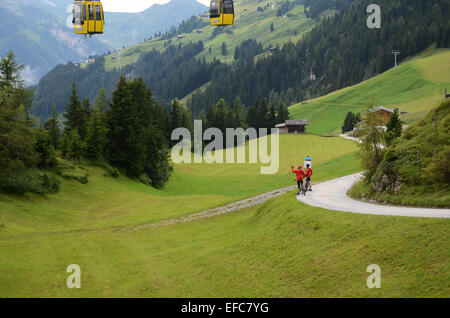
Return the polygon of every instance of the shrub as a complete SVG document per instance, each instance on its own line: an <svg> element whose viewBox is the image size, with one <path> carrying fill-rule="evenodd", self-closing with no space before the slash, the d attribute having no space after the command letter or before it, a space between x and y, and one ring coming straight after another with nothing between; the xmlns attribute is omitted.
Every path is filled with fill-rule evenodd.
<svg viewBox="0 0 450 318"><path fill-rule="evenodd" d="M40 171L36 169L28 169L8 174L9 175L2 175L0 179L0 191L5 193L18 194L23 194L28 192L41 194L52 193L58 192L60 187L60 181L53 175L49 175Z"/></svg>

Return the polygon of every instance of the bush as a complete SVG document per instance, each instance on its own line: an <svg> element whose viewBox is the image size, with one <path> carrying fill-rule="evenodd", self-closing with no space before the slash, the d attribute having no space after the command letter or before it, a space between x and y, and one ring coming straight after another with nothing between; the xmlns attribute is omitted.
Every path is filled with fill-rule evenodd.
<svg viewBox="0 0 450 318"><path fill-rule="evenodd" d="M450 185L450 145L447 145L443 150L439 152L433 157L432 162L425 170L425 174L426 174L428 178L436 183Z"/></svg>
<svg viewBox="0 0 450 318"><path fill-rule="evenodd" d="M370 165L374 161L370 153L366 151L363 158L367 160L366 169L372 172L369 168L376 168L374 174L368 173L371 189L367 193L372 199L410 205L433 206L439 207L448 206L450 199L448 193L450 186L450 100L444 102L419 122L413 124L399 137L393 139L391 144L384 152L383 159L379 165ZM400 128L397 123L398 132L400 136Z"/></svg>
<svg viewBox="0 0 450 318"><path fill-rule="evenodd" d="M62 176L64 179L71 180L75 180L81 183L82 184L87 184L88 182L88 178L87 174L85 175L80 175L73 173L65 173L67 174L62 174Z"/></svg>
<svg viewBox="0 0 450 318"><path fill-rule="evenodd" d="M6 175L2 175L0 179L0 191L5 193L16 194L23 194L28 192L41 194L52 193L58 192L60 187L60 181L53 175L49 175L40 171L36 169L28 169Z"/></svg>

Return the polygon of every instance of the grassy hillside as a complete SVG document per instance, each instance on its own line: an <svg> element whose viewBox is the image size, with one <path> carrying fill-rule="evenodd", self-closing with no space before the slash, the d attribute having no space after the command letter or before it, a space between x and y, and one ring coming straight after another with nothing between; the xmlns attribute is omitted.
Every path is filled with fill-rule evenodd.
<svg viewBox="0 0 450 318"><path fill-rule="evenodd" d="M291 116L296 119L308 119L310 123L309 132L320 134L330 134L339 133L347 112L363 112L374 97L377 104L392 108L400 108L400 112L408 112L400 116L402 120L409 122L416 121L420 119L443 98L445 86L450 90L450 65L448 61L450 57L450 50L446 49L434 50L430 49L422 55L400 65L397 72L393 69L354 86L345 88L322 97L294 105L289 108Z"/></svg>
<svg viewBox="0 0 450 318"><path fill-rule="evenodd" d="M212 35L216 27L208 26L201 29L199 34L195 30L188 34L184 34L185 38L180 40L175 37L170 40L175 44L203 41L205 45L206 50L197 56L201 58L205 57L209 62L215 58L227 62L232 61L235 47L239 45L244 41L248 39L253 39L262 43L264 47L280 45L290 40L296 42L300 39L305 32L310 30L315 23L314 21L306 18L303 6L297 5L289 12L289 17L277 17L276 12L282 0L269 1L267 0L240 0L235 5L235 25L226 28L234 33L231 34L223 33L213 38ZM119 68L125 65L133 63L139 58L141 54L155 49L160 50L164 50L164 43L168 41L157 38L125 49L107 56L105 64L105 69ZM221 46L223 41L227 43L228 54L222 57ZM263 8L270 4L263 12L258 11L258 7ZM270 26L273 22L275 31L271 32ZM204 15L203 19L209 22L209 16ZM323 14L333 14L328 11ZM211 53L208 52L211 47Z"/></svg>
<svg viewBox="0 0 450 318"><path fill-rule="evenodd" d="M280 140L280 169L277 175L260 175L260 164L189 164L175 165L175 172L164 190L157 190L123 177L117 180L104 176L105 172L99 168L85 166L75 169L67 169L66 175L89 175L89 181L85 186L74 180L63 180L61 192L53 195L41 196L37 195L15 196L0 195L0 211L6 211L9 226L0 230L0 237L33 232L49 232L67 230L82 230L141 224L183 215L211 208L275 189L295 184L295 176L289 171L292 164L301 164L305 156L309 155L313 157L315 170L314 181L325 180L359 171L359 162L354 153L356 149L355 143L341 138L324 138L313 136L291 136L281 135Z"/></svg>
<svg viewBox="0 0 450 318"><path fill-rule="evenodd" d="M448 297L450 293L449 279L450 275L448 247L450 243L448 232L450 221L446 219L421 219L360 215L328 211L299 203L292 192L258 206L222 216L185 223L134 231L110 230L50 234L43 231L34 234L2 236L0 240L0 270L3 274L0 280L0 296L5 297L263 297ZM382 272L382 289L368 289L366 267L371 264L379 264ZM73 263L81 266L81 289L68 289L65 284L67 278L66 267ZM100 213L98 209L90 214Z"/></svg>
<svg viewBox="0 0 450 318"><path fill-rule="evenodd" d="M411 125L395 143L387 149L384 159L378 167L373 177L369 180L364 180L352 188L351 194L358 199L364 197L373 199L383 202L388 202L396 204L438 207L450 207L450 99L435 108L420 121ZM434 122L435 114L437 120L436 127Z"/></svg>

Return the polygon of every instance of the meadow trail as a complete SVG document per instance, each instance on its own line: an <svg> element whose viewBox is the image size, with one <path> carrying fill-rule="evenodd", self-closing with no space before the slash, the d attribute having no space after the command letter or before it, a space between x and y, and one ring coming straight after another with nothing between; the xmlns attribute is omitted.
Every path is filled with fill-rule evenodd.
<svg viewBox="0 0 450 318"><path fill-rule="evenodd" d="M439 218L450 218L450 209L434 209L428 208L406 207L394 206L368 203L352 199L346 194L352 186L362 175L362 173L357 173L321 183L315 186L313 192L309 192L307 196L298 195L297 199L302 202L311 206L323 208L329 210L365 214L412 217Z"/></svg>
<svg viewBox="0 0 450 318"><path fill-rule="evenodd" d="M168 219L145 224L130 226L119 226L85 230L79 230L59 231L43 233L32 233L22 234L14 236L10 236L0 240L6 240L16 238L20 238L40 236L49 236L65 234L88 233L94 233L106 231L124 231L131 232L162 226L166 226L179 223L185 223L195 221L200 219L213 217L261 204L270 199L277 197L290 191L296 189L296 185L274 190L231 203L226 205L194 213L184 216L172 218Z"/></svg>
<svg viewBox="0 0 450 318"><path fill-rule="evenodd" d="M347 196L347 192L356 181L360 178L362 173L358 173L318 183L313 183L314 191L309 193L305 196L301 195L296 196L298 200L308 205L336 211L353 213L398 216L422 217L437 218L450 218L450 209L435 209L425 208L403 207L375 204L354 200ZM213 217L233 212L261 204L267 201L296 189L296 185L274 190L254 196L222 206L194 213L184 216L177 217L140 225L107 227L103 228L84 230L76 230L60 231L41 233L29 233L6 237L0 240L7 240L15 238L23 238L49 236L65 234L90 233L94 233L108 231L120 231L133 232L152 228L196 221L201 219Z"/></svg>
<svg viewBox="0 0 450 318"><path fill-rule="evenodd" d="M212 217L236 211L253 206L258 205L268 200L276 197L286 193L292 190L296 189L296 186L289 186L291 187L282 188L258 195L222 206L180 217L156 222L128 228L124 228L124 230L131 231L135 231L154 227L159 226L172 225L170 224L191 222L200 219Z"/></svg>

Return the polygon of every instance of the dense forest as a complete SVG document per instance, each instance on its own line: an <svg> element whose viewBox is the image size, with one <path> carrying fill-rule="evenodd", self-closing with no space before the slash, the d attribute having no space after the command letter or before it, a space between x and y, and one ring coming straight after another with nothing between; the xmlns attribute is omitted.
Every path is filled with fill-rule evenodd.
<svg viewBox="0 0 450 318"><path fill-rule="evenodd" d="M36 95L34 103L34 114L47 118L51 113L51 106L55 105L59 114L63 111L72 82L75 82L80 95L91 99L95 98L99 88L105 88L108 92L112 92L118 80L123 74L128 80L140 77L151 87L158 100L167 102L176 97L182 97L210 80L213 72L220 62L214 61L209 63L194 57L205 49L202 41L195 43L190 43L186 45L171 45L162 53L154 50L144 54L135 64L126 66L118 70L104 71L104 57L98 57L94 62L83 67L70 63L66 65L59 65L44 77L36 88Z"/></svg>
<svg viewBox="0 0 450 318"><path fill-rule="evenodd" d="M449 2L445 0L416 0L412 1L400 0L385 0L379 1L382 11L382 29L368 29L366 23L367 16L366 9L370 1L363 0L331 17L327 18L296 44L288 43L272 55L256 62L252 60L239 60L233 65L221 65L221 72L213 72L213 77L206 89L193 94L188 104L194 109L210 104L220 98L230 101L238 95L247 106L262 97L269 98L271 93L275 93L287 104L312 98L362 81L385 71L393 66L392 49L398 49L402 52L400 60L421 52L433 43L442 48L450 46L450 37ZM315 76L311 77L311 71Z"/></svg>
<svg viewBox="0 0 450 318"><path fill-rule="evenodd" d="M205 25L204 21L199 17L193 17L181 23L179 27L155 36L167 40L164 45L168 48L163 52L154 51L142 55L135 65L129 65L119 70L104 71L104 57L96 57L96 61L83 67L72 63L58 66L45 76L35 88L36 92L33 114L46 118L50 117L53 104L59 114L63 111L70 89L71 82L75 82L80 95L93 99L100 88L105 88L110 95L121 75L125 75L127 79L138 77L142 77L147 85L151 86L156 98L161 102L167 103L174 98L180 98L213 79L213 72L218 74L227 70L221 62L217 60L207 63L194 56L204 50L203 43L191 43L183 46L172 44L171 37L181 33L188 33ZM262 45L251 39L242 43L234 53L235 60L243 60L250 59L264 51ZM195 105L193 111L197 116L202 109L206 110L208 106L216 103L221 98L219 97L207 105ZM226 28L218 27L213 31L212 38L225 31ZM164 83L159 82L158 74L154 75L148 72L158 72L166 77ZM294 2L289 1L286 8L290 9L294 4L301 4L302 0L298 0ZM317 10L315 3L311 3L310 10ZM248 105L253 104L256 100L246 101ZM329 8L320 6L320 11ZM337 0L343 3L348 0ZM164 87L168 82L170 87Z"/></svg>
<svg viewBox="0 0 450 318"><path fill-rule="evenodd" d="M317 19L321 13L329 9L337 10L339 11L359 0L299 0L305 7L305 15L309 18Z"/></svg>
<svg viewBox="0 0 450 318"><path fill-rule="evenodd" d="M75 83L71 84L63 114L64 122L61 122L54 106L51 115L44 123L30 115L34 91L25 88L19 74L23 67L15 61L14 55L11 51L8 56L0 59L0 192L23 193L27 192L44 193L59 191L59 160L78 162L82 161L103 167L110 176L116 177L121 173L157 188L162 188L169 178L172 170L169 161L169 148L176 142L171 140L171 133L175 128L186 127L192 131L193 118L191 112L173 99L170 109L154 100L153 94L141 78L127 80L124 75L120 77L109 101L106 89L100 89L93 104L88 97L80 97ZM287 107L282 104L269 104L263 99L261 106L254 105L244 121L244 107L237 97L230 106L222 99L216 104L201 112L200 117L204 122L204 129L211 127L219 127L224 133L226 128L248 127L246 120L254 127L273 127L277 122L288 119ZM82 183L88 182L87 176L74 177Z"/></svg>
<svg viewBox="0 0 450 318"><path fill-rule="evenodd" d="M71 84L71 92L63 114L65 120L63 129L54 107L51 117L43 124L29 114L34 91L25 88L20 76L21 66L15 60L14 54L10 52L8 56L0 59L0 192L21 193L30 192L41 193L56 192L59 188L58 158L62 158L66 161L75 161L84 160L92 164L102 166L113 176L117 176L121 172L146 184L159 188L163 187L169 178L172 169L169 163L169 145L166 132L170 129L172 119L179 116L183 120L176 125L188 125L190 121L183 108L176 108L171 114L154 100L151 92L141 78L128 81L121 76L112 95L112 100L108 102L105 90L100 90L93 107L88 98L80 99L75 84ZM87 182L87 176L76 179L82 183Z"/></svg>
<svg viewBox="0 0 450 318"><path fill-rule="evenodd" d="M152 89L158 101L168 103L175 98L182 98L204 84L204 89L195 91L188 99L187 105L196 117L223 98L230 105L238 96L246 108L265 98L270 102L289 104L325 94L331 91L358 83L390 68L393 64L392 49L401 50L400 61L422 51L434 43L439 47L450 47L450 35L449 4L447 0L379 0L382 11L382 29L368 29L366 24L368 0L360 0L333 16L325 19L297 43L287 43L279 50L256 61L250 55L261 53L261 47L254 41L246 41L234 52L235 62L228 65L215 59L210 62L195 57L205 49L202 42L168 46L164 52L153 51L145 54L134 64L110 71L104 71L104 60L101 56L93 63L83 67L72 64L57 67L44 77L36 88L36 93L34 114L47 118L54 104L60 113L67 100L71 83L75 82L81 95L92 99L101 87L111 92L122 74L128 79L142 78ZM308 10L321 8L321 1L313 1ZM353 1L328 2L338 8Z"/></svg>

